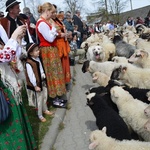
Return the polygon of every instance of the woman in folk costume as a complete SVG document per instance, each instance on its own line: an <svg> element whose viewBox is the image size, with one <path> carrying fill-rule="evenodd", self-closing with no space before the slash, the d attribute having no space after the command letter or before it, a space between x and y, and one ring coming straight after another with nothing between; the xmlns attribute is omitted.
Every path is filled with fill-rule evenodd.
<svg viewBox="0 0 150 150"><path fill-rule="evenodd" d="M53 100L57 100L58 99L65 94L66 94L65 82L64 77L64 73L62 68L61 59L60 59L58 50L56 46L56 38L58 35L56 29L49 21L53 14L55 9L54 10L54 6L50 3L47 2L42 5L41 4L38 8L38 12L41 13L41 16L37 22L36 27L37 32L39 40L40 52L41 57L46 76L48 89L48 94L50 98L53 98ZM64 104L61 103L62 107Z"/></svg>
<svg viewBox="0 0 150 150"><path fill-rule="evenodd" d="M14 32L11 37L5 45L4 48L0 50L0 74L1 72L0 86L4 91L5 95L6 93L9 100L10 105L10 110L11 112L8 118L4 122L0 123L0 149L4 150L5 149L9 150L11 149L15 150L19 149L24 150L32 150L37 148L29 121L21 98L21 94L19 85L18 80L16 76L16 74L12 68L8 63L21 53L21 49L19 43L21 43L22 38L24 35L26 31L26 27L24 24L23 26L19 26Z"/></svg>
<svg viewBox="0 0 150 150"><path fill-rule="evenodd" d="M70 48L67 38L67 29L66 31L65 26L62 21L63 21L64 17L64 15L62 14L57 14L57 7L58 6L54 5L55 9L55 13L53 15L53 20L50 20L50 22L54 21L55 25L55 26L57 29L57 31L59 34L56 39L56 45L59 51L59 55L61 59L62 64L65 77L65 80L66 84L70 82L71 76L70 69L69 56Z"/></svg>

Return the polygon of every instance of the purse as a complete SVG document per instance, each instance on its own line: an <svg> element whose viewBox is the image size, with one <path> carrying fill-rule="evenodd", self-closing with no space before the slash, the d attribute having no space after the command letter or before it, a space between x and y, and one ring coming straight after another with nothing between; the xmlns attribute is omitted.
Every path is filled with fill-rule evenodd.
<svg viewBox="0 0 150 150"><path fill-rule="evenodd" d="M9 118L10 113L10 109L8 97L7 99L6 96L2 88L0 88L0 124L7 120L8 116Z"/></svg>

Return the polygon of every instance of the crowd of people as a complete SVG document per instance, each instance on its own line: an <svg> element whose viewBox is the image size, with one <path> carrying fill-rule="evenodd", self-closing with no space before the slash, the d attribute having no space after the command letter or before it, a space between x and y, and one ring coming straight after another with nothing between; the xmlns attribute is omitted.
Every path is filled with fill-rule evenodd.
<svg viewBox="0 0 150 150"><path fill-rule="evenodd" d="M141 24L149 28L150 28L150 16L146 16L144 19L140 17L136 17L136 19L133 19L135 18L129 16L125 22L125 23L121 25L120 23L116 23L112 21L108 20L107 22L99 23L95 23L93 27L93 25L89 27L90 32L93 33L98 33L105 32L107 30L114 30L114 29L119 27L120 26L135 26L139 24Z"/></svg>

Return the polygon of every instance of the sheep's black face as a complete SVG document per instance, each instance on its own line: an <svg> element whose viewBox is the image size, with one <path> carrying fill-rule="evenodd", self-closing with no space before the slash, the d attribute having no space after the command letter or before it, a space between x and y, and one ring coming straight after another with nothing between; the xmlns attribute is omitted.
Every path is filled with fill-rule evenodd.
<svg viewBox="0 0 150 150"><path fill-rule="evenodd" d="M83 73L87 72L87 69L88 71L90 61L88 60L84 62L82 67L82 71Z"/></svg>
<svg viewBox="0 0 150 150"><path fill-rule="evenodd" d="M115 37L114 35L113 42L115 44L120 41L122 41L122 37L118 35L116 35Z"/></svg>
<svg viewBox="0 0 150 150"><path fill-rule="evenodd" d="M121 72L121 67L117 68L114 70L113 71L110 78L112 80L119 80L119 75Z"/></svg>
<svg viewBox="0 0 150 150"><path fill-rule="evenodd" d="M87 95L87 105L90 106L94 105L94 103L92 99L93 99L93 97L97 94L95 93L91 93Z"/></svg>
<svg viewBox="0 0 150 150"><path fill-rule="evenodd" d="M88 43L85 43L85 47L84 48L87 53L88 47L89 49Z"/></svg>
<svg viewBox="0 0 150 150"><path fill-rule="evenodd" d="M110 91L111 88L115 86L118 86L118 83L114 80L110 79L112 80L109 80L108 85L106 87L106 91Z"/></svg>

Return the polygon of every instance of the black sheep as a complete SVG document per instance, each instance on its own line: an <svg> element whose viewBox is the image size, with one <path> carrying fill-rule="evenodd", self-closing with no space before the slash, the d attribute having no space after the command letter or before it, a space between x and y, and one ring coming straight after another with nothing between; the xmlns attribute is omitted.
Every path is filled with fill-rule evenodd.
<svg viewBox="0 0 150 150"><path fill-rule="evenodd" d="M112 109L118 113L119 111L116 104L111 100L110 93L110 89L106 89L106 87L102 86L98 86L100 87L95 87L88 90L90 91L86 92L87 96L89 93L94 93L99 94L99 95L103 100L104 98L108 106L112 108Z"/></svg>
<svg viewBox="0 0 150 150"><path fill-rule="evenodd" d="M115 35L117 36L114 36L113 43L115 44L116 48L116 55L119 56L128 58L132 57L130 56L133 55L134 51L135 53L136 47L134 46L129 44L122 40L122 36L121 38L119 35Z"/></svg>
<svg viewBox="0 0 150 150"><path fill-rule="evenodd" d="M128 128L126 124L123 120L119 115L117 112L116 112L110 107L108 105L105 101L105 99L101 98L98 94L94 93L91 93L87 95L87 104L92 110L96 118L96 123L98 127L101 130L105 125L107 128L107 134L113 138L115 138L119 140L127 139L130 140L131 138L131 136L128 130Z"/></svg>

